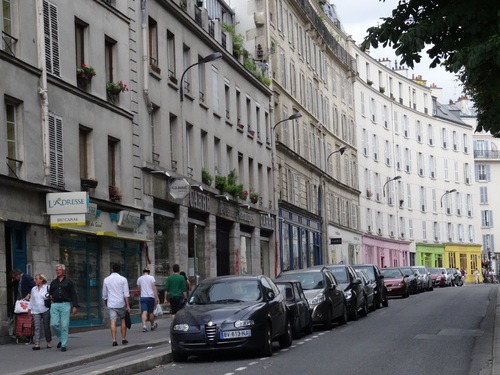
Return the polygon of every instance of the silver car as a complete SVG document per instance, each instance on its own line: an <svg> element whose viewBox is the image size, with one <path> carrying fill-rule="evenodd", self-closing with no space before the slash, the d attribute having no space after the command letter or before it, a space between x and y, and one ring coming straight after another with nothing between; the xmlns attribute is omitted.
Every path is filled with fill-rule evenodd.
<svg viewBox="0 0 500 375"><path fill-rule="evenodd" d="M432 291L433 289L433 283L431 275L428 269L424 266L413 266L412 269L417 270L420 275L424 290L428 291Z"/></svg>

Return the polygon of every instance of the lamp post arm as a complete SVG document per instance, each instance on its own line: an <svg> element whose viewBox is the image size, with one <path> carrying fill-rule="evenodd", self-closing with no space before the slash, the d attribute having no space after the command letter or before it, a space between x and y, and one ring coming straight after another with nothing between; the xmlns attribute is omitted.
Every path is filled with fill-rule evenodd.
<svg viewBox="0 0 500 375"><path fill-rule="evenodd" d="M183 81L183 79L188 70L189 70L193 67L202 63L201 61L196 63L195 63L191 65L187 68L184 71L181 77L180 84L180 101L182 102L184 98Z"/></svg>

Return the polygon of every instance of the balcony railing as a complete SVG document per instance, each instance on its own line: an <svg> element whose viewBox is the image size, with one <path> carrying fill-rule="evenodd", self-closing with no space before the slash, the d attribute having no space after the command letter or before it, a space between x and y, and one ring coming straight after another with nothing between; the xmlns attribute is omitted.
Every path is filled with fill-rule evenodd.
<svg viewBox="0 0 500 375"><path fill-rule="evenodd" d="M500 159L500 151L498 150L474 150L474 158L483 159Z"/></svg>

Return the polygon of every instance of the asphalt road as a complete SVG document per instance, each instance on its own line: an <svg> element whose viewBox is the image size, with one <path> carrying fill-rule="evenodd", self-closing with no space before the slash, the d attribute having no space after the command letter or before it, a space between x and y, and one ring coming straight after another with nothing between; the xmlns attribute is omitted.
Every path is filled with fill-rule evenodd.
<svg viewBox="0 0 500 375"><path fill-rule="evenodd" d="M480 284L454 288L445 288L410 296L406 299L391 299L388 308L380 309L355 322L350 322L345 326L337 326L332 331L315 330L314 334L295 340L291 348L283 350L275 343L273 357L263 358L241 355L229 354L206 357L191 357L187 363L170 363L141 374L172 374L181 375L188 374L219 375L240 374L244 375L261 374L283 375L287 374L386 375L428 375L432 374L457 375L487 374L492 359L494 314L496 302L496 285Z"/></svg>

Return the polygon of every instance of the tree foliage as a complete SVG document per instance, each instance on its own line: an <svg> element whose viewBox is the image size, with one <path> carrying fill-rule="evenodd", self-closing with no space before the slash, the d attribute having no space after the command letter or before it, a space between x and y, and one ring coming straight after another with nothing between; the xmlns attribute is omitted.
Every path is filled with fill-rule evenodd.
<svg viewBox="0 0 500 375"><path fill-rule="evenodd" d="M490 131L493 136L500 137L500 0L400 0L391 17L383 18L381 25L367 29L368 34L361 46L362 50L372 46L376 49L380 43L383 47L391 46L399 57L401 64L413 68L415 63L420 62L422 51L426 52L431 59L431 69L441 64L448 71L456 74L463 84L465 93L474 101L477 110L478 130Z"/></svg>

